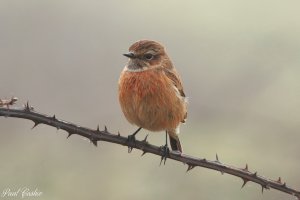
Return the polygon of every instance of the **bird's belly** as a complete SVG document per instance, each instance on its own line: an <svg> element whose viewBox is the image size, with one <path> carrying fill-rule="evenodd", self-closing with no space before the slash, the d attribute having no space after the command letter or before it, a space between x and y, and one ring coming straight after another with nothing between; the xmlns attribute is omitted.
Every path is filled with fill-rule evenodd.
<svg viewBox="0 0 300 200"><path fill-rule="evenodd" d="M140 127L153 131L157 131L171 129L175 129L183 119L186 111L184 100L178 97L171 81L161 73L153 70L149 71L137 72L122 72L124 73L119 82L119 98L122 109L125 116L129 122L135 124Z"/></svg>

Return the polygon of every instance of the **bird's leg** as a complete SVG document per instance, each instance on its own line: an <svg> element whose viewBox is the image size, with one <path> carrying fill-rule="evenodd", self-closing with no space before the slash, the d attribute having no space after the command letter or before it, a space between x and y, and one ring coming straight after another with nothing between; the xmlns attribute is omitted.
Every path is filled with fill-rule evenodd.
<svg viewBox="0 0 300 200"><path fill-rule="evenodd" d="M161 165L161 164L163 160L165 165L166 161L166 160L168 156L170 151L168 147L168 136L167 138L168 134L166 130L166 144L163 146L161 146L162 153L160 165Z"/></svg>
<svg viewBox="0 0 300 200"><path fill-rule="evenodd" d="M128 139L129 144L134 144L136 140L135 137L135 136L142 128L143 127L139 127L133 134L129 135L127 141ZM132 147L128 147L128 153L130 153L131 152L133 148Z"/></svg>

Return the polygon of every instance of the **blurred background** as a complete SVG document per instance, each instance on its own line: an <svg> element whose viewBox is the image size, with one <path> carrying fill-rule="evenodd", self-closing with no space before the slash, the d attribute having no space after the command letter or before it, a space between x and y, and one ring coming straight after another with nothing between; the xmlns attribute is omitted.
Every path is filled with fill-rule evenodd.
<svg viewBox="0 0 300 200"><path fill-rule="evenodd" d="M126 136L137 128L126 121L119 106L117 94L117 86L119 75L128 59L122 56L133 42L142 39L157 40L164 44L183 80L185 91L189 98L189 112L187 124L181 126L181 139L185 153L213 160L217 152L221 162L243 168L247 162L250 170L272 179L282 178L290 186L300 189L300 66L300 2L292 0L285 1L255 0L246 2L234 0L224 1L198 0L188 2L175 0L149 0L77 1L1 0L0 5L0 98L19 97L18 107L28 100L36 110L84 126L92 128L107 126L110 131ZM267 191L262 195L260 186L250 182L241 191L242 179L203 168L196 168L186 174L187 166L170 160L163 166L159 167L160 157L152 155L140 156L142 152L135 150L129 155L126 147L108 143L100 142L97 148L81 137L73 136L66 140L66 132L42 125L31 131L32 121L0 117L0 193L7 187L14 191L21 187L36 188L44 193L41 197L28 199L168 199L265 199L293 199L292 196L273 190ZM150 133L148 138L151 143L158 145L164 144L164 133ZM142 131L137 138L142 140L149 131Z"/></svg>

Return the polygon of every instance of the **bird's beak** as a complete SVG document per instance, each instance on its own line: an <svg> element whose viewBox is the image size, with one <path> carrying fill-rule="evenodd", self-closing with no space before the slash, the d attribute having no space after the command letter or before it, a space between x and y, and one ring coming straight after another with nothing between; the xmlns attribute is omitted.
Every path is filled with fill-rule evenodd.
<svg viewBox="0 0 300 200"><path fill-rule="evenodd" d="M135 58L135 54L131 52L124 54L123 55L129 58Z"/></svg>

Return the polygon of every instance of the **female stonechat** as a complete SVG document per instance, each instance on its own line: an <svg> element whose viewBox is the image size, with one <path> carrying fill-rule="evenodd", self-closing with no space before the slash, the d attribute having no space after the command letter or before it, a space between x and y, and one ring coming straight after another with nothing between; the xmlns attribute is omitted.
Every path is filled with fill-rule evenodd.
<svg viewBox="0 0 300 200"><path fill-rule="evenodd" d="M119 101L123 112L126 118L130 123L138 126L139 128L135 133L130 136L132 138L143 128L152 131L160 131L165 130L169 136L171 148L172 150L182 152L182 147L178 136L180 124L186 121L187 113L187 101L183 89L182 82L178 74L166 52L165 47L156 41L142 40L131 45L129 49L129 53L123 55L129 58L129 60L122 72L119 81ZM167 138L165 147L167 148Z"/></svg>

